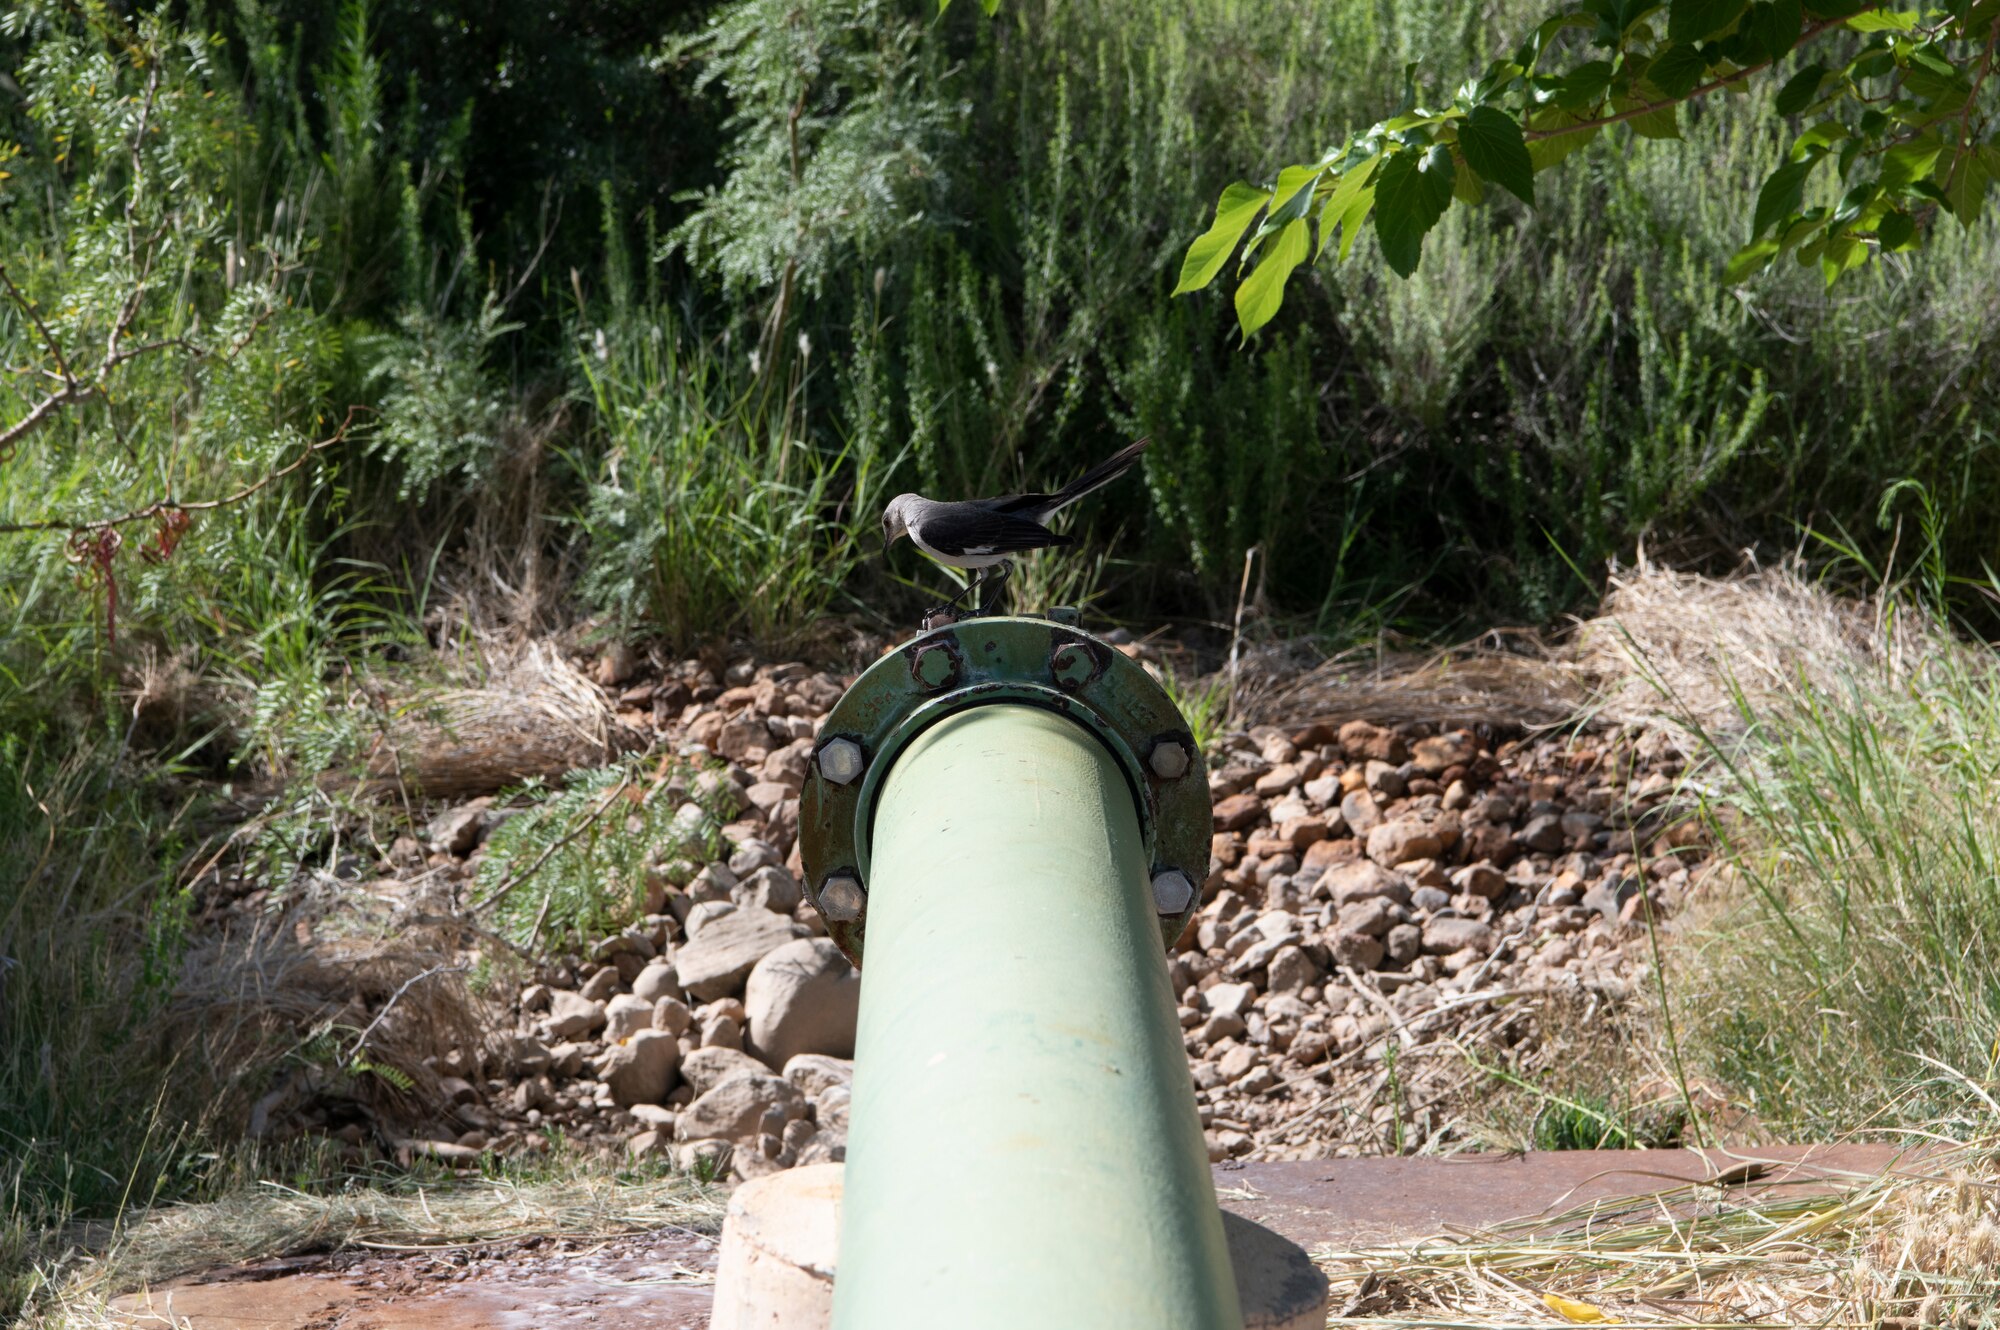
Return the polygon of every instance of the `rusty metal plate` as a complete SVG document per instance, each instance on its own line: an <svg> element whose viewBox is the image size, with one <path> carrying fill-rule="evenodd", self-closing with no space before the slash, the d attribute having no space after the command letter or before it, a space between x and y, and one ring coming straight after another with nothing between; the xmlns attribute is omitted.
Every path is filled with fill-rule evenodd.
<svg viewBox="0 0 2000 1330"><path fill-rule="evenodd" d="M800 801L800 835L806 894L826 921L830 936L857 965L861 963L865 931L870 832L876 795L897 755L912 738L944 717L977 705L1006 702L1038 706L1069 716L1095 735L1116 758L1133 793L1152 875L1183 872L1192 888L1185 906L1159 916L1163 942L1171 946L1196 908L1209 863L1211 812L1205 762L1184 719L1162 686L1142 667L1096 637L1048 618L976 618L928 631L878 660L851 686L824 722Z"/></svg>

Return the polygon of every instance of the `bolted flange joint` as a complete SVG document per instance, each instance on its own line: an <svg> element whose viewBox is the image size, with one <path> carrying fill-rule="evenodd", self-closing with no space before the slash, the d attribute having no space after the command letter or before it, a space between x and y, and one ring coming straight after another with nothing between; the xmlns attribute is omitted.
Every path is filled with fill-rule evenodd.
<svg viewBox="0 0 2000 1330"><path fill-rule="evenodd" d="M1163 941L1171 945L1197 902L1197 878L1179 865L1206 864L1212 831L1208 782L1185 778L1203 765L1191 731L1164 688L1141 665L1096 638L1053 616L975 618L933 629L880 658L855 682L828 716L799 801L799 838L808 896L827 923L828 936L859 964L863 945L875 802L905 746L939 720L966 709L991 704L1023 705L1057 713L1080 725L1108 750L1122 771L1137 810L1148 863L1162 866L1149 880Z"/></svg>

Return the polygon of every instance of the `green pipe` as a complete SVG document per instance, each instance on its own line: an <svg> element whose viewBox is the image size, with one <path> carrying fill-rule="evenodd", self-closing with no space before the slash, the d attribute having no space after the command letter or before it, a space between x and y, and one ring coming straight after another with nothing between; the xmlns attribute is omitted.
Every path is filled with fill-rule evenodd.
<svg viewBox="0 0 2000 1330"><path fill-rule="evenodd" d="M834 1330L1237 1330L1243 1325L1170 985L1134 798L1118 763L1083 726L1037 706L994 702L951 715L916 737L895 758L876 803L867 895L867 939L834 1305Z"/></svg>

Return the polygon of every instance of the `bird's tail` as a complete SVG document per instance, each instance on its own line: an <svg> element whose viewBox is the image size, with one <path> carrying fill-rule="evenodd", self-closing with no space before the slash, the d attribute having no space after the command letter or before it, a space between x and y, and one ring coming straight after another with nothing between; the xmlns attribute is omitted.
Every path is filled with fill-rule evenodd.
<svg viewBox="0 0 2000 1330"><path fill-rule="evenodd" d="M1045 521L1049 515L1119 478L1134 464L1150 442L1150 437L1143 437L1118 452L1051 496L1048 503L1041 511L1041 520Z"/></svg>

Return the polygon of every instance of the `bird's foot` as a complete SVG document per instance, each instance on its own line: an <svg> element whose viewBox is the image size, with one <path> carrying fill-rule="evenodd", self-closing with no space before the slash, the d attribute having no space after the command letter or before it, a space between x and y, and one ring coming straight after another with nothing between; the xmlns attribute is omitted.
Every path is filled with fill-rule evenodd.
<svg viewBox="0 0 2000 1330"><path fill-rule="evenodd" d="M955 606L947 605L940 605L926 609L923 613L921 630L927 632L937 628L950 625L959 621Z"/></svg>

